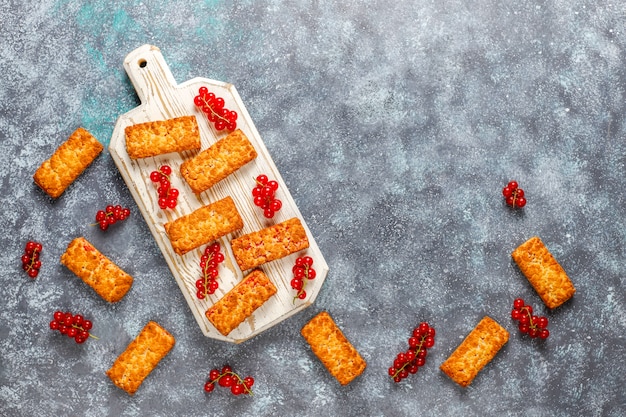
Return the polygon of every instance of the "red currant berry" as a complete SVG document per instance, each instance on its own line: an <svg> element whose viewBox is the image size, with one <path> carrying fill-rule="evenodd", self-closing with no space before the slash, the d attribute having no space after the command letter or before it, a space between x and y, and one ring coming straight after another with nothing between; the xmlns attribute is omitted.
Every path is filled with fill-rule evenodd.
<svg viewBox="0 0 626 417"><path fill-rule="evenodd" d="M513 306L514 308L519 310L520 309L523 307L524 307L524 300L520 298L518 298L514 300Z"/></svg>
<svg viewBox="0 0 626 417"><path fill-rule="evenodd" d="M215 385L213 382L207 381L204 386L204 391L208 393L212 392L214 390L215 386Z"/></svg>

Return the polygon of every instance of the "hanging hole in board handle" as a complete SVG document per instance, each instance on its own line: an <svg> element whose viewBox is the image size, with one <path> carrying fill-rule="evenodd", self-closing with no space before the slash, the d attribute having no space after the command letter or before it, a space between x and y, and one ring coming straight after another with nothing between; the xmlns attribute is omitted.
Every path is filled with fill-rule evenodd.
<svg viewBox="0 0 626 417"><path fill-rule="evenodd" d="M147 61L144 59L140 59L138 62L139 67L141 68L145 68L147 65Z"/></svg>

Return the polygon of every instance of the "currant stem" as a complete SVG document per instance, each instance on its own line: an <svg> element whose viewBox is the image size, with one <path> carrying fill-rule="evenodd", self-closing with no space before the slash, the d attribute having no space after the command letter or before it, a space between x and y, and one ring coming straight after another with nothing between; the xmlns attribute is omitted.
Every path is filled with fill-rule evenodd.
<svg viewBox="0 0 626 417"><path fill-rule="evenodd" d="M35 256L37 253L38 252L37 249L33 249L33 252L30 258L30 262L26 271L27 272L34 268L33 267L35 260Z"/></svg>
<svg viewBox="0 0 626 417"><path fill-rule="evenodd" d="M77 326L79 325L72 324L72 327L77 329L81 331L85 331L85 329L81 326ZM88 333L89 337L93 338L97 340L99 340L99 338L97 336L93 335L89 332Z"/></svg>
<svg viewBox="0 0 626 417"><path fill-rule="evenodd" d="M532 314L531 314L526 306L525 306L520 310L523 310L525 312L529 319L529 328L534 329L538 329L538 327L533 322L532 318Z"/></svg>
<svg viewBox="0 0 626 417"><path fill-rule="evenodd" d="M212 114L214 115L223 121L227 123L229 122L229 120L219 114L215 112L211 106L209 106L207 101L201 96L200 95L200 100L202 100L202 103L211 110Z"/></svg>
<svg viewBox="0 0 626 417"><path fill-rule="evenodd" d="M295 304L296 299L299 299L300 294L304 291L308 280L309 280L309 270L310 266L308 264L304 264L305 272L305 274L302 280L303 282L302 288L300 289L294 297L291 304Z"/></svg>
<svg viewBox="0 0 626 417"><path fill-rule="evenodd" d="M207 269L208 269L207 265L213 258L213 253L211 253L208 258L203 269L204 287L204 296L206 297L208 296L209 282L209 277L207 273Z"/></svg>
<svg viewBox="0 0 626 417"><path fill-rule="evenodd" d="M401 368L396 370L395 374L390 377L393 379L397 377L405 368L417 360L418 356L417 355L422 349L422 347L427 336L428 335L422 335L421 338L420 343L417 347L416 351L415 352L416 355L414 359L405 363Z"/></svg>
<svg viewBox="0 0 626 417"><path fill-rule="evenodd" d="M224 376L229 375L233 376L237 378L239 384L241 384L244 388L245 389L244 393L250 395L254 395L251 389L246 386L243 382L243 379L236 373L232 371L228 371L230 372L220 373L220 374L217 379L211 381L211 383L217 383L217 381Z"/></svg>

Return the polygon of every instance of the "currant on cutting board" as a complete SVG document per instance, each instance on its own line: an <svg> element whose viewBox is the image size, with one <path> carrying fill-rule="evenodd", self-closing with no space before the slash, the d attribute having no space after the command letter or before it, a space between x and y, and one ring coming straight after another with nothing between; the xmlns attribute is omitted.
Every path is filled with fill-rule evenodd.
<svg viewBox="0 0 626 417"><path fill-rule="evenodd" d="M532 338L537 338L546 339L549 337L550 333L547 328L548 324L548 320L546 317L542 316L533 315L533 310L532 306L526 304L522 298L518 298L514 300L513 307L511 314L512 319L518 321L519 323L518 327L521 333L526 334Z"/></svg>
<svg viewBox="0 0 626 417"><path fill-rule="evenodd" d="M523 208L526 204L526 200L524 190L520 188L516 181L511 181L503 188L502 193L505 198L505 203L513 208Z"/></svg>
<svg viewBox="0 0 626 417"><path fill-rule="evenodd" d="M217 281L219 264L225 260L224 255L221 251L220 242L216 242L206 247L204 254L200 257L200 266L202 271L203 277L196 281L196 287L197 291L196 295L198 299L203 299L207 296L214 293L219 286Z"/></svg>
<svg viewBox="0 0 626 417"><path fill-rule="evenodd" d="M25 246L24 252L21 258L22 264L22 269L27 273L30 278L34 279L37 277L42 264L40 258L40 254L42 250L42 244L38 242L32 241L28 241Z"/></svg>
<svg viewBox="0 0 626 417"><path fill-rule="evenodd" d="M119 221L123 221L130 216L130 208L122 208L121 205L107 205L104 210L98 210L95 217L96 223L93 225L97 224L102 231L106 231L110 225L114 224Z"/></svg>
<svg viewBox="0 0 626 417"><path fill-rule="evenodd" d="M425 364L425 360L427 355L427 350L435 345L435 329L431 327L427 322L421 322L413 331L408 340L409 348L406 352L400 352L396 357L394 361L393 366L389 368L388 373L391 378L397 383L406 378L411 374L417 373L418 369Z"/></svg>
<svg viewBox="0 0 626 417"><path fill-rule="evenodd" d="M162 165L159 169L151 172L150 177L151 181L157 186L158 200L158 204L161 209L172 209L176 208L179 194L179 190L171 186L170 177L172 170L169 165Z"/></svg>
<svg viewBox="0 0 626 417"><path fill-rule="evenodd" d="M237 122L236 121L238 116L237 112L228 109L224 107L225 102L223 98L217 96L213 93L208 91L208 88L203 86L199 88L198 94L194 98L194 104L201 109L208 119L214 126L216 130L221 131L225 129L229 131L235 130L237 126Z"/></svg>
<svg viewBox="0 0 626 417"><path fill-rule="evenodd" d="M229 365L225 365L221 371L217 369L212 369L209 374L208 378L204 385L204 391L208 393L212 392L215 388L216 384L225 388L229 388L232 394L237 396L243 394L253 395L251 388L255 382L253 377L249 376L242 378L236 373L232 369Z"/></svg>
<svg viewBox="0 0 626 417"><path fill-rule="evenodd" d="M80 314L73 315L71 312L56 311L53 316L53 320L50 322L49 326L51 330L57 331L75 340L76 343L81 344L85 342L90 337L98 339L96 336L92 335L89 331L92 327L92 322L86 319Z"/></svg>
<svg viewBox="0 0 626 417"><path fill-rule="evenodd" d="M271 180L264 174L259 174L255 180L255 186L252 190L252 195L254 198L254 204L263 210L264 216L269 219L274 217L275 213L279 211L282 207L282 203L281 200L277 199L275 195L279 185L276 180Z"/></svg>
<svg viewBox="0 0 626 417"><path fill-rule="evenodd" d="M292 270L294 276L290 283L292 288L297 291L296 296L294 296L293 303L297 299L302 300L306 298L307 294L304 288L308 280L313 280L316 276L316 271L312 268L313 260L310 256L305 256L303 257L298 257L296 260Z"/></svg>

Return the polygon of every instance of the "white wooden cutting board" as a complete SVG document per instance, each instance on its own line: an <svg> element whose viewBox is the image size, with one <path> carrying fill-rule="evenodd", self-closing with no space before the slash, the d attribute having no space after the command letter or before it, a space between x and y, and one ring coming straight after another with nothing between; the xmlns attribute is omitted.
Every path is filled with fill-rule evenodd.
<svg viewBox="0 0 626 417"><path fill-rule="evenodd" d="M310 305L316 298L328 271L328 267L314 239L233 85L205 78L195 78L181 84L176 83L159 49L150 45L145 45L126 55L124 66L142 104L119 117L108 148L116 165L130 190L199 326L205 336L238 344L260 333ZM196 152L173 153L131 161L126 152L124 130L127 126L148 121L164 120L187 115L195 115L199 123L203 151L225 135L226 131L219 132L207 121L206 117L193 103L200 86L206 86L209 90L225 100L225 107L238 113L237 125L248 137L258 153L256 159L200 195L195 195L180 176L179 166L186 159L194 156ZM230 241L234 238L286 220L297 216L304 226L310 243L310 248L285 258L265 264L261 268L276 285L278 292L243 323L226 337L219 333L205 317L205 311L243 278L230 249ZM232 197L244 221L244 228L219 240L226 259L219 267L219 288L214 294L202 300L197 299L195 283L202 275L199 261L205 245L180 257L174 252L164 228L164 224L229 195ZM263 173L280 184L277 196L283 203L282 209L271 219L266 219L260 209L254 206L251 191L255 184L255 177ZM164 163L172 167L171 185L180 191L178 206L173 210L159 209L156 189L148 176ZM306 284L306 300L294 300L295 292L291 287L292 270L296 257L305 255L312 256L317 277ZM136 279L152 280L152 277L137 275ZM171 296L164 292L161 297ZM151 284L158 287L158 281Z"/></svg>

